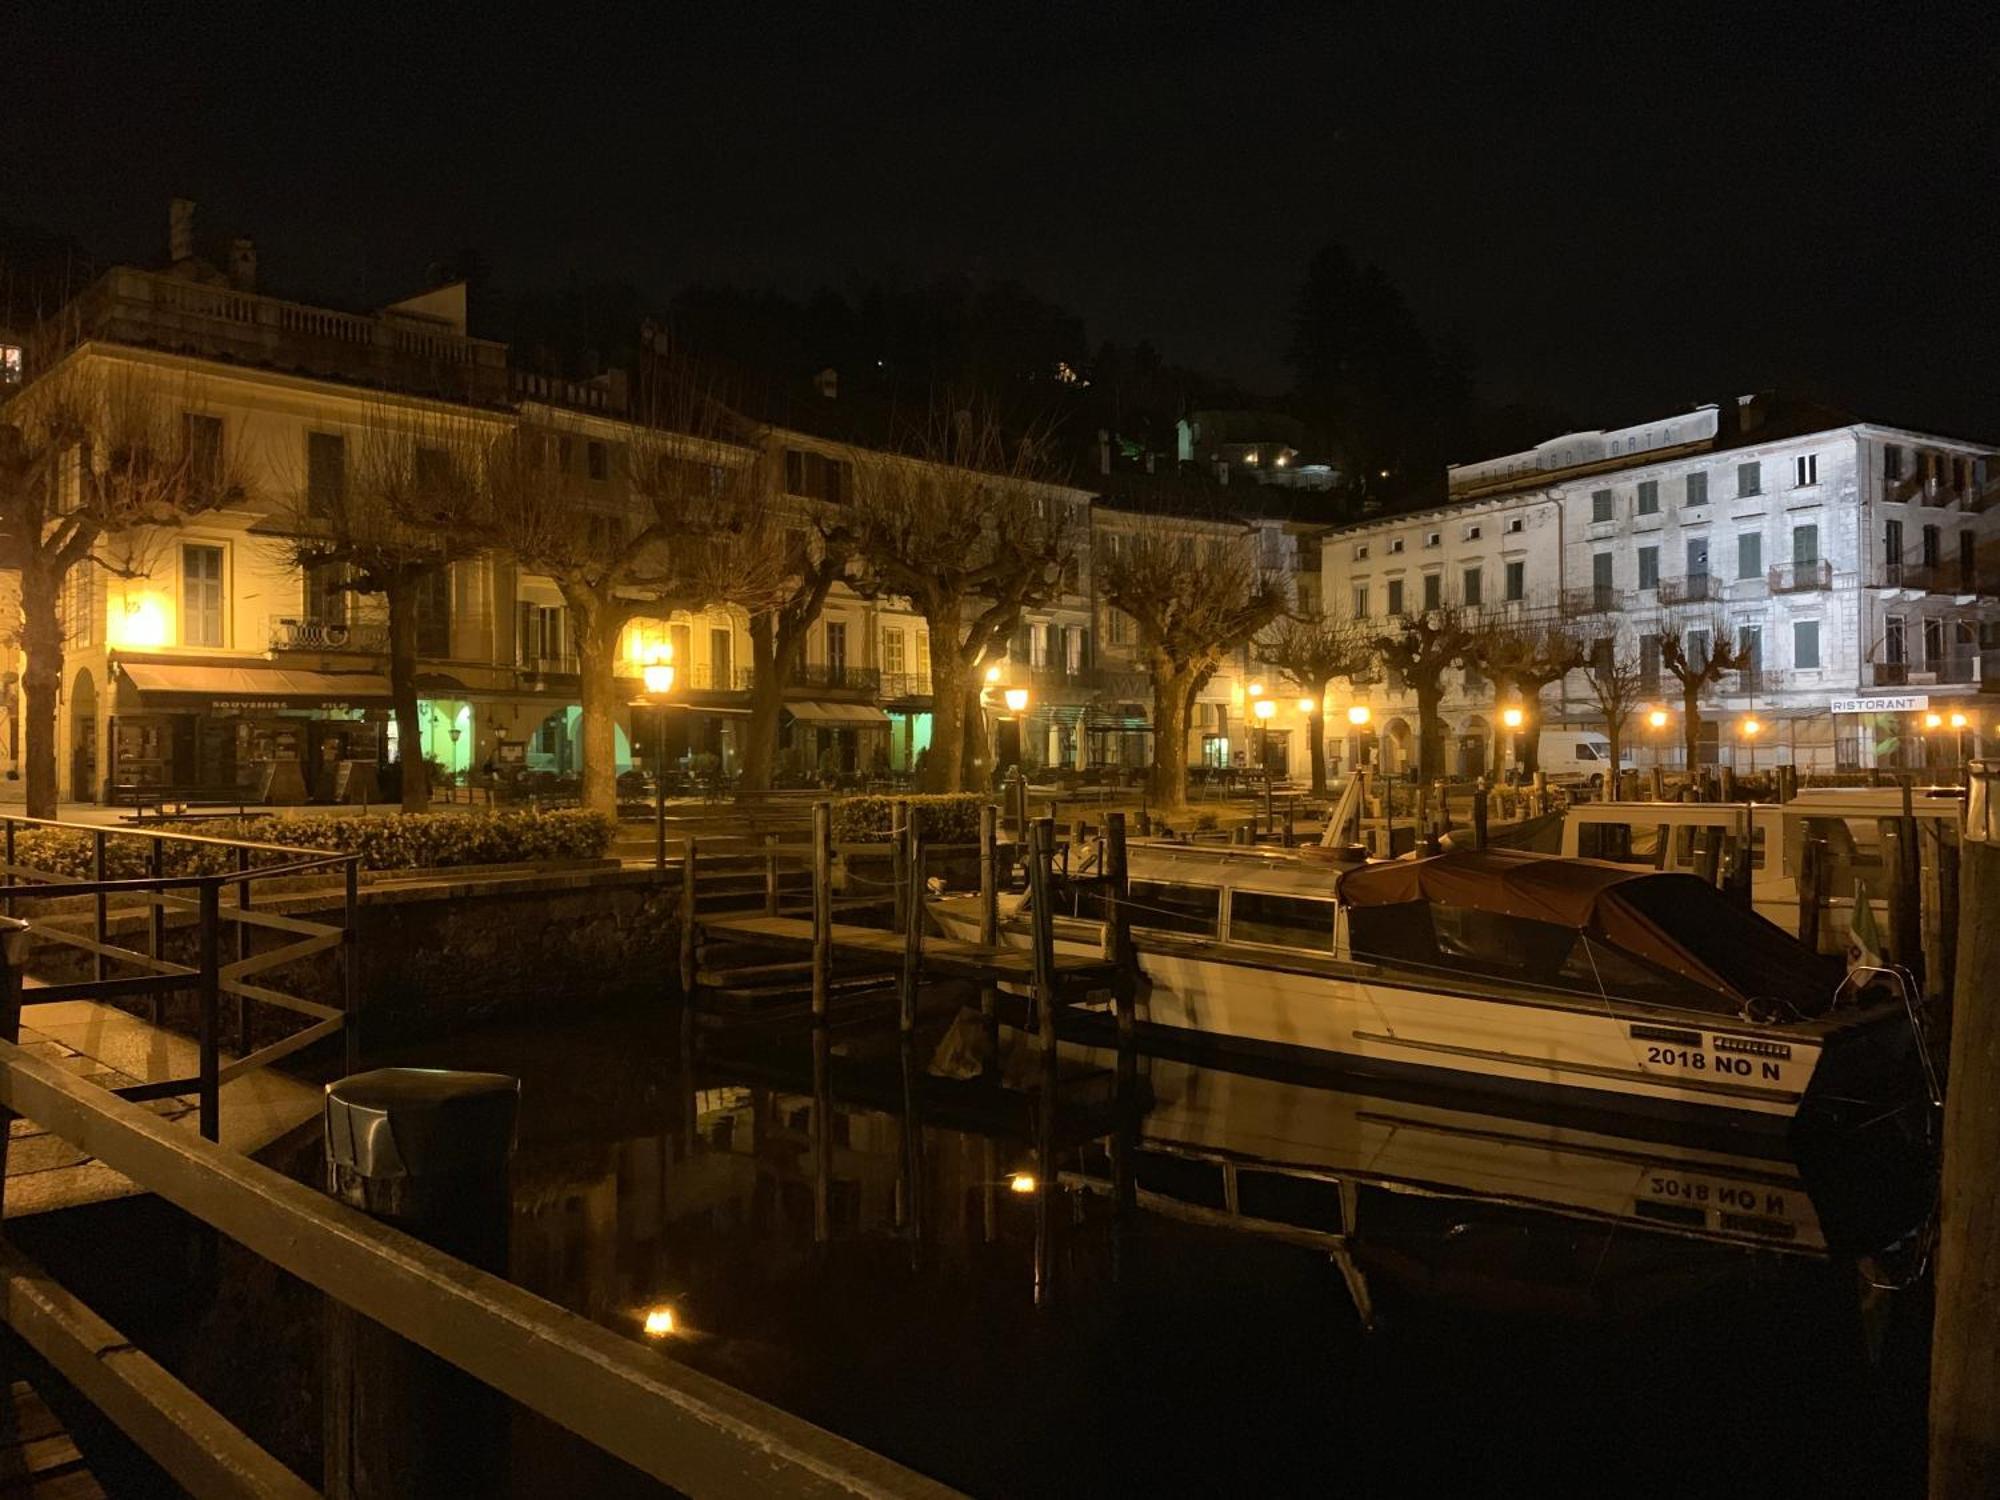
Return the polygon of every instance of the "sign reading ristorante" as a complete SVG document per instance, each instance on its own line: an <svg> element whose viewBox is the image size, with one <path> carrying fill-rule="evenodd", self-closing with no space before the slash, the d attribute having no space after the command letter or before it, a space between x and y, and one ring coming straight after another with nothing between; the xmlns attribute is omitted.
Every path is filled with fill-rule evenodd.
<svg viewBox="0 0 2000 1500"><path fill-rule="evenodd" d="M1913 694L1844 698L1838 697L1831 699L1831 711L1836 714L1900 713L1926 710L1929 706L1929 694Z"/></svg>

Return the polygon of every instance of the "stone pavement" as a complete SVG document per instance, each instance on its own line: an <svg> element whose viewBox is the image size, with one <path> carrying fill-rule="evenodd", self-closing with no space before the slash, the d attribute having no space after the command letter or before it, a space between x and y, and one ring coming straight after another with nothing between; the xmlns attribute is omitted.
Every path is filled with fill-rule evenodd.
<svg viewBox="0 0 2000 1500"><path fill-rule="evenodd" d="M86 1079L113 1087L156 1079L192 1076L198 1069L198 1046L193 1039L156 1027L143 1019L95 1001L73 1000L28 1007L22 1015L22 1048ZM6 1165L5 1217L12 1218L131 1195L142 1191L127 1179L25 1118L12 1121ZM226 1083L220 1091L220 1143L247 1155L318 1115L323 1091L267 1067ZM151 1101L143 1105L192 1133L199 1131L196 1101L192 1095Z"/></svg>

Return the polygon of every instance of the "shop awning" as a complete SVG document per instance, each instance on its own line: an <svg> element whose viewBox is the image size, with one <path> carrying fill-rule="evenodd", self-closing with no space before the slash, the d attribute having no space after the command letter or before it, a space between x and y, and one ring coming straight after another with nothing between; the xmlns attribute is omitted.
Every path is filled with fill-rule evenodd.
<svg viewBox="0 0 2000 1500"><path fill-rule="evenodd" d="M278 667L179 663L119 662L122 679L119 691L121 711L174 709L240 712L310 709L332 710L391 707L389 680L381 674L321 672Z"/></svg>
<svg viewBox="0 0 2000 1500"><path fill-rule="evenodd" d="M811 701L801 701L785 704L786 710L796 721L823 724L858 726L863 725L886 725L889 721L887 713L875 705Z"/></svg>

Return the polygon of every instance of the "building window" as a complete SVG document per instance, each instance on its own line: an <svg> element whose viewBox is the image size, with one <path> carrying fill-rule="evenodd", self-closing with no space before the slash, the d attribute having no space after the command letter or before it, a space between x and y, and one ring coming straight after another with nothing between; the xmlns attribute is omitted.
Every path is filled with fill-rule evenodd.
<svg viewBox="0 0 2000 1500"><path fill-rule="evenodd" d="M1352 617L1356 620L1364 620L1369 618L1369 585L1359 584L1352 587Z"/></svg>
<svg viewBox="0 0 2000 1500"><path fill-rule="evenodd" d="M1660 692L1661 672L1661 637L1656 634L1645 634L1640 637L1640 692L1650 695Z"/></svg>
<svg viewBox="0 0 2000 1500"><path fill-rule="evenodd" d="M592 440L587 443L586 451L587 473L589 479L596 482L603 482L609 479L609 453L608 446L604 441Z"/></svg>
<svg viewBox="0 0 2000 1500"><path fill-rule="evenodd" d="M1605 488L1593 492L1591 498L1593 523L1609 522L1613 520L1613 491Z"/></svg>
<svg viewBox="0 0 2000 1500"><path fill-rule="evenodd" d="M1507 529L1510 534L1519 534L1524 530L1523 518L1515 517L1509 519Z"/></svg>
<svg viewBox="0 0 2000 1500"><path fill-rule="evenodd" d="M1813 620L1800 620L1793 623L1794 646L1793 663L1795 668L1803 670L1819 669L1820 663L1819 621Z"/></svg>
<svg viewBox="0 0 2000 1500"><path fill-rule="evenodd" d="M1884 444L1883 449L1883 479L1891 481L1901 479L1903 471L1903 449L1897 444Z"/></svg>
<svg viewBox="0 0 2000 1500"><path fill-rule="evenodd" d="M1738 535L1738 560L1737 579L1748 580L1758 578L1762 575L1761 533L1745 532Z"/></svg>
<svg viewBox="0 0 2000 1500"><path fill-rule="evenodd" d="M1816 453L1794 457L1795 487L1804 487L1814 485L1818 482Z"/></svg>
<svg viewBox="0 0 2000 1500"><path fill-rule="evenodd" d="M309 515L327 518L335 513L344 498L345 486L345 441L343 435L310 431L307 435L307 505Z"/></svg>
<svg viewBox="0 0 2000 1500"><path fill-rule="evenodd" d="M1464 569L1462 603L1469 607L1478 607L1483 603L1482 594L1482 571L1478 566Z"/></svg>
<svg viewBox="0 0 2000 1500"><path fill-rule="evenodd" d="M786 489L788 494L835 503L842 503L848 494L848 465L820 454L789 448L785 456Z"/></svg>
<svg viewBox="0 0 2000 1500"><path fill-rule="evenodd" d="M350 590L345 586L347 569L341 562L323 562L310 563L303 569L305 618L311 622L330 625L345 625L348 621Z"/></svg>
<svg viewBox="0 0 2000 1500"><path fill-rule="evenodd" d="M1901 568L1904 558L1904 546L1903 523L1899 520L1886 520L1884 527L1884 548L1885 582L1893 585L1899 581Z"/></svg>
<svg viewBox="0 0 2000 1500"><path fill-rule="evenodd" d="M1432 531L1426 534L1425 545L1428 548L1437 547L1441 545L1441 532Z"/></svg>
<svg viewBox="0 0 2000 1500"><path fill-rule="evenodd" d="M1819 560L1817 524L1802 524L1792 527L1792 559L1795 566L1803 567L1816 564Z"/></svg>
<svg viewBox="0 0 2000 1500"><path fill-rule="evenodd" d="M1392 617L1404 615L1404 581L1400 579L1389 580L1387 587L1387 613Z"/></svg>
<svg viewBox="0 0 2000 1500"><path fill-rule="evenodd" d="M1927 569L1935 569L1939 563L1941 552L1941 529L1935 525L1925 525L1921 532L1921 563Z"/></svg>
<svg viewBox="0 0 2000 1500"><path fill-rule="evenodd" d="M1438 609L1442 605L1441 588L1442 581L1440 573L1433 572L1423 575L1423 591L1424 607L1426 611Z"/></svg>
<svg viewBox="0 0 2000 1500"><path fill-rule="evenodd" d="M1961 592L1970 593L1976 590L1976 547L1975 534L1970 531L1962 531L1959 536L1958 566L1959 576L1959 588Z"/></svg>
<svg viewBox="0 0 2000 1500"><path fill-rule="evenodd" d="M66 647L87 647L96 645L97 630L96 623L101 611L97 601L96 565L86 559L72 565L64 575L60 602L63 642Z"/></svg>
<svg viewBox="0 0 2000 1500"><path fill-rule="evenodd" d="M1659 549L1656 545L1638 548L1638 587L1642 590L1656 589L1659 581Z"/></svg>
<svg viewBox="0 0 2000 1500"><path fill-rule="evenodd" d="M1595 602L1600 608L1608 606L1610 593L1614 586L1614 560L1612 552L1604 551L1593 554L1593 588L1597 596Z"/></svg>
<svg viewBox="0 0 2000 1500"><path fill-rule="evenodd" d="M1401 554L1405 548L1405 539L1401 537L1391 539L1389 546L1389 550L1391 554Z"/></svg>
<svg viewBox="0 0 2000 1500"><path fill-rule="evenodd" d="M1945 656L1944 637L1944 621L1933 618L1923 620L1924 663L1927 670L1935 670L1943 661Z"/></svg>
<svg viewBox="0 0 2000 1500"><path fill-rule="evenodd" d="M1647 480L1639 483L1637 491L1637 514L1642 515L1652 515L1660 512L1658 480Z"/></svg>
<svg viewBox="0 0 2000 1500"><path fill-rule="evenodd" d="M882 637L882 669L886 674L901 675L906 672L905 637L901 628L885 628Z"/></svg>
<svg viewBox="0 0 2000 1500"><path fill-rule="evenodd" d="M1353 551L1353 558L1357 561L1366 561L1369 556L1369 546L1365 543L1355 544Z"/></svg>
<svg viewBox="0 0 2000 1500"><path fill-rule="evenodd" d="M196 496L204 500L212 499L222 483L223 425L220 417L188 412L183 417L190 482Z"/></svg>
<svg viewBox="0 0 2000 1500"><path fill-rule="evenodd" d="M182 547L182 598L181 602L182 644L191 646L220 647L224 644L223 608L223 548L214 546L187 544Z"/></svg>
<svg viewBox="0 0 2000 1500"><path fill-rule="evenodd" d="M1696 507L1707 504L1708 499L1708 477L1705 471L1695 471L1685 475L1685 491L1684 504L1689 507Z"/></svg>
<svg viewBox="0 0 2000 1500"><path fill-rule="evenodd" d="M1709 570L1709 543L1707 537L1692 537L1686 541L1686 570L1690 578L1706 577Z"/></svg>
<svg viewBox="0 0 2000 1500"><path fill-rule="evenodd" d="M1761 494L1761 462L1753 461L1737 465L1738 491L1739 497L1749 497Z"/></svg>
<svg viewBox="0 0 2000 1500"><path fill-rule="evenodd" d="M1521 561L1510 561L1505 564L1505 594L1507 602L1519 602L1524 599L1525 585L1525 563Z"/></svg>
<svg viewBox="0 0 2000 1500"><path fill-rule="evenodd" d="M1884 638L1884 661L1890 664L1903 665L1907 661L1906 627L1905 616L1893 615L1885 619Z"/></svg>
<svg viewBox="0 0 2000 1500"><path fill-rule="evenodd" d="M20 346L8 344L0 344L0 385L19 385L23 376L23 352Z"/></svg>
<svg viewBox="0 0 2000 1500"><path fill-rule="evenodd" d="M1029 634L1029 650L1030 666L1043 669L1049 665L1049 645L1050 625L1045 622L1031 622L1028 628Z"/></svg>
<svg viewBox="0 0 2000 1500"><path fill-rule="evenodd" d="M1480 539L1482 534L1482 529L1480 525L1475 524L1465 527L1464 538L1468 541L1476 541Z"/></svg>
<svg viewBox="0 0 2000 1500"><path fill-rule="evenodd" d="M1111 643L1118 646L1129 645L1131 637L1131 618L1124 612L1113 608L1109 613L1109 631ZM927 641L927 636L919 635L920 656Z"/></svg>

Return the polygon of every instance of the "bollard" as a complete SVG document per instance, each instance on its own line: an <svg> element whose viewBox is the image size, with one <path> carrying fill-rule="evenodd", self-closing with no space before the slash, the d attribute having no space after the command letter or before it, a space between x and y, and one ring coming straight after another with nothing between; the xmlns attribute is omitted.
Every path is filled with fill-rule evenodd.
<svg viewBox="0 0 2000 1500"><path fill-rule="evenodd" d="M1489 788L1486 778L1481 777L1476 780L1473 796L1472 813L1473 847L1481 851L1487 847L1489 810Z"/></svg>
<svg viewBox="0 0 2000 1500"><path fill-rule="evenodd" d="M509 1173L518 1116L519 1081L501 1074L385 1067L327 1085L323 1124L329 1194L465 1262L502 1276L506 1273L511 1205ZM503 1395L329 1297L324 1334L325 1489L337 1500L503 1493L507 1477L509 1407Z"/></svg>

